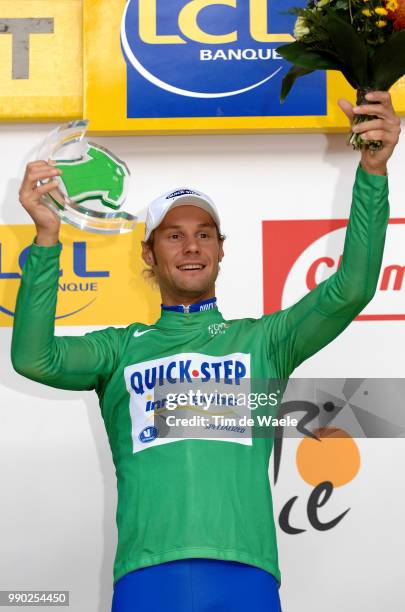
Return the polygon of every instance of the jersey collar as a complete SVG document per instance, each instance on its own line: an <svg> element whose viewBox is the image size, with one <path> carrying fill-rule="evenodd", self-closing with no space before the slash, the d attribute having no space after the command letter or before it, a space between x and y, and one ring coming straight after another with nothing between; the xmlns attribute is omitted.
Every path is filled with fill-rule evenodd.
<svg viewBox="0 0 405 612"><path fill-rule="evenodd" d="M207 326L216 322L223 322L224 319L221 313L216 306L207 310L199 310L188 313L183 311L169 310L164 310L162 309L160 318L156 322L154 326L166 329L175 329L184 331L189 329Z"/></svg>
<svg viewBox="0 0 405 612"><path fill-rule="evenodd" d="M161 304L162 311L171 312L177 312L189 314L190 313L205 311L210 310L217 308L217 299L218 298L214 297L209 299L200 301L194 303L189 305L185 305L181 304L172 306L168 306Z"/></svg>

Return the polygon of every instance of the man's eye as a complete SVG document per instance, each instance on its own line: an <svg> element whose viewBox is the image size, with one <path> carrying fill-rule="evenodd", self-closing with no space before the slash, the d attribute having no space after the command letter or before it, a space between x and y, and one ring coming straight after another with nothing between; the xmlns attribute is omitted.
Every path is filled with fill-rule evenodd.
<svg viewBox="0 0 405 612"><path fill-rule="evenodd" d="M201 232L200 234L200 238L207 238L210 236L205 232Z"/></svg>
<svg viewBox="0 0 405 612"><path fill-rule="evenodd" d="M177 240L179 238L179 234L171 234L169 237L169 239L173 240Z"/></svg>

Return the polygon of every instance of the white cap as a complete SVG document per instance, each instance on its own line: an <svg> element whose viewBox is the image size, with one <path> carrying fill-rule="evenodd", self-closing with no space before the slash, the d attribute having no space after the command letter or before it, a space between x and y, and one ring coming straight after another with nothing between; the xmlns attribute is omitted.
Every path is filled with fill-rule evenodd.
<svg viewBox="0 0 405 612"><path fill-rule="evenodd" d="M158 227L169 210L178 206L190 204L201 208L211 215L220 231L220 221L218 213L214 203L209 196L201 192L191 188L178 188L171 191L164 193L149 204L147 211L144 241L148 240L153 230Z"/></svg>

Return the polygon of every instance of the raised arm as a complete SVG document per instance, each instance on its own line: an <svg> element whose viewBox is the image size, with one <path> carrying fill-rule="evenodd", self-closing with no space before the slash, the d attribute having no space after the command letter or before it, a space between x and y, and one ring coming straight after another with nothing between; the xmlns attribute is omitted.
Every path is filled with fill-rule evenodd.
<svg viewBox="0 0 405 612"><path fill-rule="evenodd" d="M377 285L382 259L389 214L388 191L388 179L386 175L386 163L398 141L400 127L392 107L389 95L385 92L374 92L375 99L379 99L382 103L361 107L361 111L379 115L381 119L369 121L367 126L362 125L363 134L368 131L368 139L382 139L384 144L383 150L372 153L364 149L361 161L356 173L350 216L346 234L342 260L338 270L295 304L286 309L262 318L268 346L269 357L276 366L280 377L288 377L299 364L325 346L345 329L348 325L364 308L374 295ZM350 118L354 117L351 106L346 100L341 106Z"/></svg>
<svg viewBox="0 0 405 612"><path fill-rule="evenodd" d="M59 262L62 246L59 240L60 221L54 213L38 202L41 193L53 188L54 184L37 188L37 181L41 178L47 178L58 175L59 171L44 162L37 162L28 166L20 192L20 201L33 219L37 230L36 240L32 245L23 269L21 282L17 298L11 348L11 358L14 369L23 376L44 384L62 389L81 390L95 389L100 393L104 383L114 370L119 356L120 340L123 330L112 327L78 336L54 336L54 329L59 273Z"/></svg>

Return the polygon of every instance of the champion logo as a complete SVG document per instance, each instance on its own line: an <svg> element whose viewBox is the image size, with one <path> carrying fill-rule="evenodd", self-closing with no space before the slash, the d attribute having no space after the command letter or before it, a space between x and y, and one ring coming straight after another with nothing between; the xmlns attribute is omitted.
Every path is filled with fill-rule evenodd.
<svg viewBox="0 0 405 612"><path fill-rule="evenodd" d="M152 328L153 329L142 330L142 331L137 329L132 336L136 338L141 336L147 333L152 331L156 331L156 329Z"/></svg>

